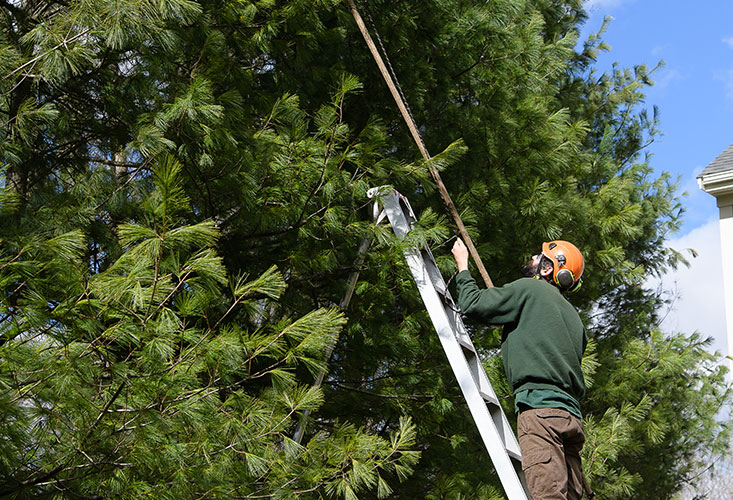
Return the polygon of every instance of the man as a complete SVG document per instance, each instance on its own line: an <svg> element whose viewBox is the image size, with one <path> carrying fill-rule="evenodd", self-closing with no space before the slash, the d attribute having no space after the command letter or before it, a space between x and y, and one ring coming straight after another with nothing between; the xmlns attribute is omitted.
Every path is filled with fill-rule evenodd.
<svg viewBox="0 0 733 500"><path fill-rule="evenodd" d="M468 250L459 238L451 249L459 270L456 279L458 304L465 315L490 324L503 325L501 352L507 376L514 393L519 442L522 453L522 465L533 500L577 500L581 498L585 480L582 472L580 453L585 439L579 400L586 391L581 368L581 359L587 343L584 327L577 312L561 293L579 288L585 262L579 250L567 241L544 242L541 254L534 256L521 272L525 277L499 288L479 289L468 270Z"/></svg>

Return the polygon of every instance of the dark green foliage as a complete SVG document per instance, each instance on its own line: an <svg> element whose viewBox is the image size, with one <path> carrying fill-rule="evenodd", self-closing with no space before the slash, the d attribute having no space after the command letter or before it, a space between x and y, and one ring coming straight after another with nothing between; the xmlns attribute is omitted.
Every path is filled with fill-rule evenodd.
<svg viewBox="0 0 733 500"><path fill-rule="evenodd" d="M447 278L453 273L451 228L429 174L410 139L345 3L333 0L141 1L82 0L62 3L28 1L5 3L0 34L0 162L4 187L0 199L0 496L15 498L77 497L174 498L503 498L500 488L391 231L373 226L366 191L389 183L408 196L420 219L414 241L431 245ZM694 476L699 456L726 452L727 431L714 416L731 399L723 375L699 334L662 336L656 327L663 302L643 281L683 262L663 243L679 223L681 208L673 179L653 171L643 149L658 134L656 116L643 109L643 90L653 74L643 66L597 75L592 65L603 45L599 34L577 51L577 28L585 20L580 1L494 0L485 3L451 0L392 2L376 0L359 6L377 27L428 147L497 285L516 278L519 266L548 237L576 241L587 259L585 285L572 299L585 318L592 340L583 366L588 378L586 469L603 498L668 499ZM497 353L498 331L470 325L508 414L514 407ZM348 305L348 281L355 271L360 275ZM356 251L364 240L373 242L362 262ZM299 421L306 427L303 442L292 440ZM312 384L324 372L322 387Z"/></svg>
<svg viewBox="0 0 733 500"><path fill-rule="evenodd" d="M128 498L257 495L295 496L299 490L337 491L342 497L376 484L385 489L378 471L406 474L415 462L413 428L407 418L401 420L390 441L367 433L350 424L338 425L301 447L289 437L297 411L318 409L324 400L320 389L298 383L295 374L300 367L313 374L324 370L323 350L335 342L346 318L333 308L319 308L301 316L283 312L274 304L288 286L274 266L255 279L230 277L215 250L219 232L211 220L189 225L190 203L182 188L180 165L170 159L154 168L150 193L140 198L140 222L121 224L116 228L123 254L104 271L93 274L83 263L84 238L78 230L20 249L24 265L4 258L3 282L21 290L16 305L6 303L2 352L4 436L0 466L3 472L2 494L20 498L38 498L57 490L72 495L106 494Z"/></svg>

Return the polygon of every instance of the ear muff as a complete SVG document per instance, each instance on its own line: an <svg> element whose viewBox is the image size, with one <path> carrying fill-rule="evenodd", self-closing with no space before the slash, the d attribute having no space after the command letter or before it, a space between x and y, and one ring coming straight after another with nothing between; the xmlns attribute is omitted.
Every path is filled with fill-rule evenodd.
<svg viewBox="0 0 733 500"><path fill-rule="evenodd" d="M574 286L575 282L575 278L573 272L568 269L560 269L556 274L554 279L557 285L563 290L568 290Z"/></svg>

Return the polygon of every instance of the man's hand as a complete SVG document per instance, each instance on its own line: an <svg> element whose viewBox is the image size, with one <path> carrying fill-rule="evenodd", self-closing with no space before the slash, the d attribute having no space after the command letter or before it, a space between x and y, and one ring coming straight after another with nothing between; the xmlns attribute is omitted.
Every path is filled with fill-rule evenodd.
<svg viewBox="0 0 733 500"><path fill-rule="evenodd" d="M457 238L452 248L452 253L456 261L459 272L468 269L468 257L469 255L468 250L463 241L459 238Z"/></svg>

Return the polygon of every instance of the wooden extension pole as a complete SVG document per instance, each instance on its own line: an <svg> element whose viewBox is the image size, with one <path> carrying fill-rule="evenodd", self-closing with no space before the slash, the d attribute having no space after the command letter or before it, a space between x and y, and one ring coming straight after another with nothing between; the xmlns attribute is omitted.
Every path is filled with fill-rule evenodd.
<svg viewBox="0 0 733 500"><path fill-rule="evenodd" d="M437 186L443 202L458 228L460 235L464 241L487 287L492 288L493 284L468 233L448 192L437 170L429 161L430 156L423 142L417 127L412 117L408 111L373 41L364 22L359 13L353 0L347 0L354 18L377 65L407 125L409 130L423 157L428 163L429 170Z"/></svg>

